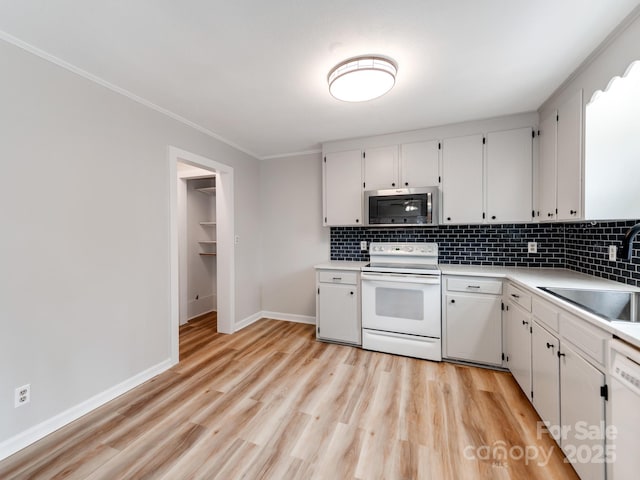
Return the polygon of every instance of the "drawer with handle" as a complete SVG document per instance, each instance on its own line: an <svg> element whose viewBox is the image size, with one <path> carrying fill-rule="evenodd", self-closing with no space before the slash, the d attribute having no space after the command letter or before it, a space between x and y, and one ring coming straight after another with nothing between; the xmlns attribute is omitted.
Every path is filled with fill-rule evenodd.
<svg viewBox="0 0 640 480"><path fill-rule="evenodd" d="M318 281L324 283L332 283L347 284L356 285L358 282L358 273L356 272L336 270L326 270L318 272Z"/></svg>
<svg viewBox="0 0 640 480"><path fill-rule="evenodd" d="M510 283L507 286L507 299L520 306L528 312L531 312L532 306L532 295Z"/></svg>
<svg viewBox="0 0 640 480"><path fill-rule="evenodd" d="M449 277L447 280L446 287L448 291L490 294L502 294L502 281L494 279L483 279L475 277Z"/></svg>

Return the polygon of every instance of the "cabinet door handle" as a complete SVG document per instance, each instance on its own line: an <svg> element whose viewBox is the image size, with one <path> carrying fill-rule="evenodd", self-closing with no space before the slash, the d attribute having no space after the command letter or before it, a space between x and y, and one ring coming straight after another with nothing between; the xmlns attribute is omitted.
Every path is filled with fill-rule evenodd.
<svg viewBox="0 0 640 480"><path fill-rule="evenodd" d="M405 182L405 186L408 186L410 184L407 182Z"/></svg>
<svg viewBox="0 0 640 480"><path fill-rule="evenodd" d="M553 213L548 213L548 217L552 217L553 215Z"/></svg>
<svg viewBox="0 0 640 480"><path fill-rule="evenodd" d="M334 281L338 281L342 280L342 277L332 277L333 282Z"/></svg>
<svg viewBox="0 0 640 480"><path fill-rule="evenodd" d="M494 216L491 217L492 220L495 220L496 218L495 214Z"/></svg>
<svg viewBox="0 0 640 480"><path fill-rule="evenodd" d="M447 220L450 221L451 221L451 217L447 217Z"/></svg>
<svg viewBox="0 0 640 480"><path fill-rule="evenodd" d="M354 295L354 292L352 291L350 291L350 295Z"/></svg>
<svg viewBox="0 0 640 480"><path fill-rule="evenodd" d="M393 186L391 187L395 187L396 185L394 181L391 185Z"/></svg>
<svg viewBox="0 0 640 480"><path fill-rule="evenodd" d="M549 350L549 348L554 348L554 345L548 342L547 341L546 346Z"/></svg>
<svg viewBox="0 0 640 480"><path fill-rule="evenodd" d="M476 285L468 285L467 288L478 289L482 288L481 287Z"/></svg>
<svg viewBox="0 0 640 480"><path fill-rule="evenodd" d="M449 302L453 304L455 303L455 299L453 299Z"/></svg>
<svg viewBox="0 0 640 480"><path fill-rule="evenodd" d="M557 356L560 357L558 358L563 357L567 355L565 353L561 353L559 350L557 353Z"/></svg>
<svg viewBox="0 0 640 480"><path fill-rule="evenodd" d="M530 323L527 321L523 320L522 323L523 325L527 325Z"/></svg>
<svg viewBox="0 0 640 480"><path fill-rule="evenodd" d="M355 222L358 223L359 223L359 219L356 219Z"/></svg>
<svg viewBox="0 0 640 480"><path fill-rule="evenodd" d="M511 294L512 297L518 299L516 298L520 298L520 296L516 294Z"/></svg>
<svg viewBox="0 0 640 480"><path fill-rule="evenodd" d="M577 211L575 210L570 210L570 214L573 215L577 214Z"/></svg>

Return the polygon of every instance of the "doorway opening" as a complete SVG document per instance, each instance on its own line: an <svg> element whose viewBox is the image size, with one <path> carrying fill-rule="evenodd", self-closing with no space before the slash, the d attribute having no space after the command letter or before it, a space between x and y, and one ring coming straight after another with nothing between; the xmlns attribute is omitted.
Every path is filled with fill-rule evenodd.
<svg viewBox="0 0 640 480"><path fill-rule="evenodd" d="M171 359L174 364L179 361L179 326L189 319L207 311L216 310L218 333L233 333L235 305L234 270L234 255L233 168L202 156L173 147L169 147L170 195L170 343ZM191 207L188 213L187 204Z"/></svg>

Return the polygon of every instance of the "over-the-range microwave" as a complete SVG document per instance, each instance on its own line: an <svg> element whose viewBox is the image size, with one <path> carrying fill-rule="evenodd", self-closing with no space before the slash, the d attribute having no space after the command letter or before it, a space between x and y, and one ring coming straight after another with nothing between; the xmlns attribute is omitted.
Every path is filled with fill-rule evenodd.
<svg viewBox="0 0 640 480"><path fill-rule="evenodd" d="M419 225L434 226L439 224L439 210L438 206L439 190L437 186L425 187L399 189L372 190L364 192L365 216L365 224L371 226L414 226Z"/></svg>

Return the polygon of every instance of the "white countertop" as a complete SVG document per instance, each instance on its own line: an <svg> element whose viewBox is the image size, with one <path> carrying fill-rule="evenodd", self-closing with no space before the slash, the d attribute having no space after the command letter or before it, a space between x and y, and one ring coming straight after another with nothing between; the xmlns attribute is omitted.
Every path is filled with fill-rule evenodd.
<svg viewBox="0 0 640 480"><path fill-rule="evenodd" d="M599 289L629 291L640 291L640 289L629 285L565 269L525 268L493 267L488 266L439 264L439 268L443 275L478 276L498 278L505 278L514 282L543 298L582 318L586 321L640 348L640 323L635 323L619 321L608 321L577 306L539 289L536 287L550 287Z"/></svg>
<svg viewBox="0 0 640 480"><path fill-rule="evenodd" d="M360 271L362 267L366 266L370 262L366 261L330 261L328 262L322 263L314 266L315 269L332 270L349 270Z"/></svg>

